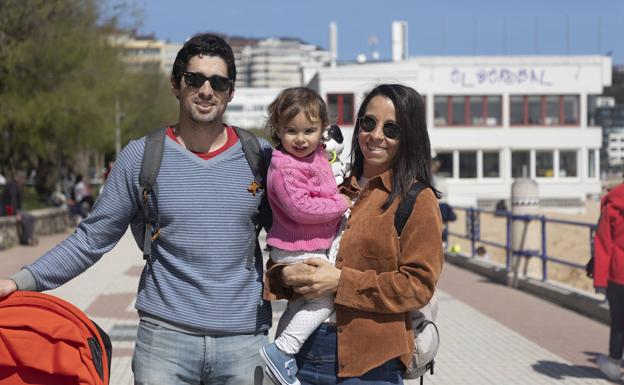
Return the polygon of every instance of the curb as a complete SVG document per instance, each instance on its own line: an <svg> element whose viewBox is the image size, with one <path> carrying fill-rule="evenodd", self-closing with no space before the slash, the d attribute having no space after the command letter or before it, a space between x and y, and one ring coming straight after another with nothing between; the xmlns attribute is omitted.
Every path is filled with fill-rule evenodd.
<svg viewBox="0 0 624 385"><path fill-rule="evenodd" d="M608 304L602 295L598 295L586 292L561 283L543 281L530 277L519 277L518 282L517 289L524 291L545 300L589 317L610 326L610 316ZM491 279L491 280L504 285L511 286L511 273L506 271L505 266L494 262L488 262L459 253L455 253L445 252L445 261Z"/></svg>

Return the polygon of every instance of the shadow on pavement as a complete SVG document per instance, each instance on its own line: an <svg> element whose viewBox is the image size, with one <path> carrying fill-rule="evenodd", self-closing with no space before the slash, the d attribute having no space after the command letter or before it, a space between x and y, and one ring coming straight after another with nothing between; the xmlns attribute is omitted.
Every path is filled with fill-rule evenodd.
<svg viewBox="0 0 624 385"><path fill-rule="evenodd" d="M575 365L552 361L541 360L531 366L537 372L557 380L563 380L567 378L596 379L606 379L604 376L596 366L591 366ZM621 381L616 383L622 383Z"/></svg>

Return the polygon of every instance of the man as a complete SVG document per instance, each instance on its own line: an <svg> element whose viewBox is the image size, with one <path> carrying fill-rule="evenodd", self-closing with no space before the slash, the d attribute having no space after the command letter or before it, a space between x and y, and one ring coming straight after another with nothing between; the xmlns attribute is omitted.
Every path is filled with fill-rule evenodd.
<svg viewBox="0 0 624 385"><path fill-rule="evenodd" d="M34 230L35 218L22 209L22 195L23 189L26 184L27 177L25 172L21 171L16 173L14 181L10 182L5 186L0 199L0 216L14 216L19 226L19 232L20 244L25 245L36 245L37 241L34 237Z"/></svg>
<svg viewBox="0 0 624 385"><path fill-rule="evenodd" d="M167 128L162 164L157 178L158 202L150 201L150 213L158 211L160 228L140 280L136 304L140 319L132 366L136 384L243 384L262 383L262 366L259 348L267 343L267 334L271 321L271 304L262 300L262 258L252 259L256 242L253 219L257 214L262 194L247 190L254 178L235 131L222 122L224 111L234 95L236 71L232 49L223 39L208 33L192 37L177 54L171 76L172 91L179 101L179 123ZM16 290L48 290L64 283L84 271L114 246L130 225L139 247L143 246L144 224L139 204L139 175L145 142L141 139L130 142L120 154L91 213L78 227L76 233L9 279L0 281L0 297ZM261 140L262 149L268 154L271 149L267 141Z"/></svg>

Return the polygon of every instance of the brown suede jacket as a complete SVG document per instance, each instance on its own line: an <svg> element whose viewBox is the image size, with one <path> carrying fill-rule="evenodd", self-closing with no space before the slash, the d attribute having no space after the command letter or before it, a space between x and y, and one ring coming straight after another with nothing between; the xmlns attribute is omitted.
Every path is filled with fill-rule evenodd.
<svg viewBox="0 0 624 385"><path fill-rule="evenodd" d="M394 225L395 215L399 203L396 199L385 212L381 208L392 188L391 172L387 171L379 176L372 178L365 189L361 190L353 176L342 184L341 192L353 198L360 196L351 210L351 215L340 243L336 265L341 271L335 302L338 337L338 360L340 377L352 377L359 376L398 356L406 366L410 363L414 347L410 311L424 306L431 298L442 269L443 255L441 238L442 224L437 200L431 189L424 189L416 199L414 209L405 226L399 239ZM292 291L284 286L281 280L281 266L275 265L268 270L265 279L265 299L289 298Z"/></svg>

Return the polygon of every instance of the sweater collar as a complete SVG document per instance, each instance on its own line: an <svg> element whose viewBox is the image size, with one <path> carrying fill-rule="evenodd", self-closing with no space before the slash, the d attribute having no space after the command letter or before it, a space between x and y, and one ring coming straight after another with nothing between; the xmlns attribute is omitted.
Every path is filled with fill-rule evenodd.
<svg viewBox="0 0 624 385"><path fill-rule="evenodd" d="M389 194L392 190L392 171L389 169L382 173L369 179L368 185L373 186L378 186L384 188ZM352 174L343 185L352 191L357 191L361 190L364 186L359 186L357 182L357 177Z"/></svg>

